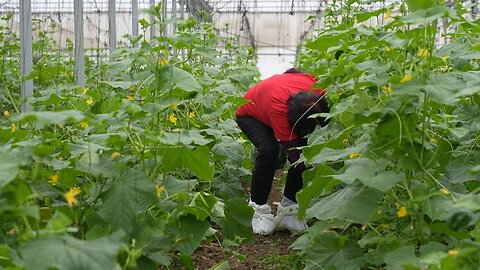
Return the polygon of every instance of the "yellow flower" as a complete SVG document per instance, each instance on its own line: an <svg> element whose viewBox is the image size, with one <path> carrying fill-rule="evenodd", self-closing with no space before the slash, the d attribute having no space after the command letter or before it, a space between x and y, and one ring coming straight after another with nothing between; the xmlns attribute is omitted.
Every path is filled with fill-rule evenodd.
<svg viewBox="0 0 480 270"><path fill-rule="evenodd" d="M10 115L11 114L7 111L4 111L3 114L5 117L9 117Z"/></svg>
<svg viewBox="0 0 480 270"><path fill-rule="evenodd" d="M385 94L391 94L393 91L392 87L388 85L386 85L382 87L382 89Z"/></svg>
<svg viewBox="0 0 480 270"><path fill-rule="evenodd" d="M449 195L450 193L447 189L443 188L442 189L441 187L440 192L445 195Z"/></svg>
<svg viewBox="0 0 480 270"><path fill-rule="evenodd" d="M399 210L396 213L399 218L402 218L407 216L408 214L406 207L402 206L401 206Z"/></svg>
<svg viewBox="0 0 480 270"><path fill-rule="evenodd" d="M450 58L447 56L445 56L441 58L443 61L448 62L446 61Z"/></svg>
<svg viewBox="0 0 480 270"><path fill-rule="evenodd" d="M448 255L453 256L457 256L459 252L457 251L459 250L453 249L452 249L448 251Z"/></svg>
<svg viewBox="0 0 480 270"><path fill-rule="evenodd" d="M413 79L412 75L408 74L404 76L400 81L400 83L404 83L412 80Z"/></svg>
<svg viewBox="0 0 480 270"><path fill-rule="evenodd" d="M114 159L115 159L121 156L122 155L118 152L114 152L111 154L111 158Z"/></svg>
<svg viewBox="0 0 480 270"><path fill-rule="evenodd" d="M346 145L349 143L349 140L346 138L342 140L342 143Z"/></svg>
<svg viewBox="0 0 480 270"><path fill-rule="evenodd" d="M385 18L386 20L392 17L391 10L390 9L388 10L387 11L385 15Z"/></svg>
<svg viewBox="0 0 480 270"><path fill-rule="evenodd" d="M385 47L386 52L390 52L394 49L392 47L388 46Z"/></svg>
<svg viewBox="0 0 480 270"><path fill-rule="evenodd" d="M80 125L83 129L84 128L88 127L89 123L86 121L82 121L81 123L80 121Z"/></svg>
<svg viewBox="0 0 480 270"><path fill-rule="evenodd" d="M418 51L418 56L423 57L427 57L429 55L429 51L428 49L424 49L420 48Z"/></svg>
<svg viewBox="0 0 480 270"><path fill-rule="evenodd" d="M172 113L169 117L169 121L175 124L177 121L177 117L173 114Z"/></svg>
<svg viewBox="0 0 480 270"><path fill-rule="evenodd" d="M156 184L156 191L157 197L160 197L161 193L165 191L165 188L163 186Z"/></svg>
<svg viewBox="0 0 480 270"><path fill-rule="evenodd" d="M438 142L435 138L432 138L431 137L430 142L434 144L438 144Z"/></svg>
<svg viewBox="0 0 480 270"><path fill-rule="evenodd" d="M177 110L177 105L174 103L170 105L170 108L173 110Z"/></svg>
<svg viewBox="0 0 480 270"><path fill-rule="evenodd" d="M162 65L169 64L169 60L167 59L162 59L159 61L160 65Z"/></svg>
<svg viewBox="0 0 480 270"><path fill-rule="evenodd" d="M128 97L127 95L127 100L130 101L134 101L134 97L129 95Z"/></svg>
<svg viewBox="0 0 480 270"><path fill-rule="evenodd" d="M48 182L53 185L57 184L59 178L58 175L52 175L50 178L50 180Z"/></svg>
<svg viewBox="0 0 480 270"><path fill-rule="evenodd" d="M177 128L173 130L174 132L179 133L182 131L178 128Z"/></svg>
<svg viewBox="0 0 480 270"><path fill-rule="evenodd" d="M15 133L17 130L17 129L16 125L12 123L11 128L11 133Z"/></svg>
<svg viewBox="0 0 480 270"><path fill-rule="evenodd" d="M349 155L350 160L351 159L355 159L354 158L360 157L360 153L354 153L356 152L352 153Z"/></svg>
<svg viewBox="0 0 480 270"><path fill-rule="evenodd" d="M188 116L190 120L191 119L195 117L195 112L190 112Z"/></svg>
<svg viewBox="0 0 480 270"><path fill-rule="evenodd" d="M93 99L90 98L86 100L85 103L90 106L94 103Z"/></svg>
<svg viewBox="0 0 480 270"><path fill-rule="evenodd" d="M80 187L73 187L67 192L63 195L65 199L69 205L70 206L76 205L78 202L76 198L77 195L81 193L81 191Z"/></svg>
<svg viewBox="0 0 480 270"><path fill-rule="evenodd" d="M89 88L83 88L82 93L82 94L86 94L89 90Z"/></svg>

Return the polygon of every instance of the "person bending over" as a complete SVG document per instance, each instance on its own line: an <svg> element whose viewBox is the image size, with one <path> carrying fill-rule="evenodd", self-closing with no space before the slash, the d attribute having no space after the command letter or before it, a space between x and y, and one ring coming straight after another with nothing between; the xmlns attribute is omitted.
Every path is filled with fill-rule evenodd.
<svg viewBox="0 0 480 270"><path fill-rule="evenodd" d="M249 206L254 209L254 215L252 219L252 227L255 234L269 235L275 230L283 230L287 229L293 232L303 231L306 227L306 222L298 219L297 212L296 194L303 186L302 172L307 169L304 163L296 164L302 151L296 148L308 144L305 136L311 133L317 125L325 126L328 121L324 118L307 118L313 114L330 112L325 96L325 92L321 89L311 90L316 81L314 76L295 69L289 69L285 73L274 75L260 82L248 90L243 97L250 102L237 108L236 117L238 125L242 131L258 150L252 174ZM274 217L267 202L271 189L277 164L278 155L280 150L280 143L287 156L289 161L292 165L288 171L286 182L281 203L277 210L277 215Z"/></svg>

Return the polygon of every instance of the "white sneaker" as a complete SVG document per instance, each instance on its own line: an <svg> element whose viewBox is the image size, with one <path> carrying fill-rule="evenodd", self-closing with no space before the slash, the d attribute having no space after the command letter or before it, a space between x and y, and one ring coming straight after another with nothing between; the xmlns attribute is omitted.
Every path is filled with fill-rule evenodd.
<svg viewBox="0 0 480 270"><path fill-rule="evenodd" d="M271 207L267 204L259 205L251 201L250 201L248 205L254 209L254 214L252 218L252 227L254 234L267 235L272 234L275 229L275 223L273 222L274 218L273 214L271 214Z"/></svg>
<svg viewBox="0 0 480 270"><path fill-rule="evenodd" d="M276 230L279 231L284 230L288 230L293 233L301 232L307 228L306 220L299 220L297 215L298 211L298 206L296 203L295 205L287 206L286 207L279 205L277 209L277 214L274 219L274 222L276 226Z"/></svg>

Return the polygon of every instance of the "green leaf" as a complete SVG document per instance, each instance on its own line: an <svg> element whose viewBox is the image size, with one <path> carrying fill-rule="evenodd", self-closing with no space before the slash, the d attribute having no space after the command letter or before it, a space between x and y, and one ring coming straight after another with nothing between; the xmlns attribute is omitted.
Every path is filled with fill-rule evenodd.
<svg viewBox="0 0 480 270"><path fill-rule="evenodd" d="M224 236L228 239L235 240L237 236L247 239L249 242L253 240L253 233L251 225L251 219L253 215L253 209L247 205L246 199L242 198L235 198L225 201L225 218L220 220L216 221L222 228L224 232Z"/></svg>
<svg viewBox="0 0 480 270"><path fill-rule="evenodd" d="M198 177L203 180L210 181L213 179L214 174L214 170L210 162L210 149L206 146L200 146L193 149L193 150L187 147L184 147L184 151L182 153L182 161L184 166Z"/></svg>
<svg viewBox="0 0 480 270"><path fill-rule="evenodd" d="M383 13L388 9L384 8L381 8L383 9L379 9L372 11L364 11L356 13L355 16L357 20L358 24L359 23L366 21L372 17L375 17Z"/></svg>
<svg viewBox="0 0 480 270"><path fill-rule="evenodd" d="M313 198L320 195L325 187L334 179L330 176L335 173L332 168L324 164L320 164L316 166L314 170L305 171L303 174L304 180L304 187L297 193L296 198L298 202L299 206L298 213L302 219L305 215L307 210Z"/></svg>
<svg viewBox="0 0 480 270"><path fill-rule="evenodd" d="M201 134L199 130L183 130L180 132L166 132L160 139L161 143L169 145L179 145L177 144L190 145L194 144L197 145L205 145L211 142L212 141L211 139L207 139Z"/></svg>
<svg viewBox="0 0 480 270"><path fill-rule="evenodd" d="M336 35L328 33L319 37L312 41L312 40L308 41L305 45L306 48L308 48L320 51L325 51L329 49L331 47L335 47L339 45L341 40L345 39L348 37L348 33L344 33L340 32L342 33Z"/></svg>
<svg viewBox="0 0 480 270"><path fill-rule="evenodd" d="M114 88L129 89L135 84L135 82L127 81L106 81L102 83L104 83Z"/></svg>
<svg viewBox="0 0 480 270"><path fill-rule="evenodd" d="M194 92L201 92L202 88L195 78L189 73L179 68L175 67L171 65L165 65L158 69L157 74L157 84L159 90L168 91L172 95L179 98L183 98L188 96Z"/></svg>
<svg viewBox="0 0 480 270"><path fill-rule="evenodd" d="M90 241L85 241L74 238L68 235L64 236L49 236L45 238L39 238L27 243L20 245L19 249L27 270L45 270L53 268L62 269L75 269L79 270L102 269L120 269L116 256L122 241L124 233L116 233L110 236L97 239Z"/></svg>
<svg viewBox="0 0 480 270"><path fill-rule="evenodd" d="M68 110L64 111L33 111L25 113L22 113L11 118L13 121L26 122L35 122L42 127L52 124L63 124L69 121L79 122L81 120L85 117L83 113L79 111L73 110Z"/></svg>
<svg viewBox="0 0 480 270"><path fill-rule="evenodd" d="M115 229L123 229L128 232L130 231L135 223L135 216L139 213L146 211L148 207L155 203L156 199L155 187L153 184L145 174L137 169L127 169L124 174L114 180L111 187L105 193L102 207L98 210L98 214Z"/></svg>
<svg viewBox="0 0 480 270"><path fill-rule="evenodd" d="M366 148L366 144L360 144L358 145L353 147L342 149L323 148L319 153L314 153L313 151L313 156L305 154L305 156L309 162L310 163L315 164L319 164L324 163L330 161L336 161L340 159L343 159L349 156L350 154L355 153L360 153Z"/></svg>
<svg viewBox="0 0 480 270"><path fill-rule="evenodd" d="M415 12L413 11L423 10L431 7L437 5L438 1L439 0L406 0L409 10Z"/></svg>
<svg viewBox="0 0 480 270"><path fill-rule="evenodd" d="M446 7L438 5L426 9L422 9L412 12L412 13L402 17L400 17L400 21L405 23L423 25L430 23L443 17L448 14L449 10L447 7ZM414 1L416 2L420 0L411 0L412 2Z"/></svg>
<svg viewBox="0 0 480 270"><path fill-rule="evenodd" d="M0 190L13 180L14 180L17 175L19 171L19 166L23 166L29 163L28 155L26 150L8 150L4 148L0 157Z"/></svg>
<svg viewBox="0 0 480 270"><path fill-rule="evenodd" d="M210 228L209 222L197 220L194 216L190 215L182 216L179 220L178 227L178 231L182 239L177 246L177 250L182 252L187 255L191 255L197 249L209 228Z"/></svg>
<svg viewBox="0 0 480 270"><path fill-rule="evenodd" d="M317 269L334 269L351 270L362 269L362 267L365 263L363 257L363 252L356 242L339 235L333 231L324 231L314 227L310 229L309 233L302 236L294 243L292 245L292 249L301 249L305 253L306 261L306 265L304 269L312 270Z"/></svg>
<svg viewBox="0 0 480 270"><path fill-rule="evenodd" d="M186 212L192 214L199 220L204 220L208 217L213 215L213 211L212 213L213 208L217 202L217 201L214 195L208 194L204 192L199 192L194 195L194 197L191 202L188 206L186 210Z"/></svg>
<svg viewBox="0 0 480 270"><path fill-rule="evenodd" d="M361 185L358 182L338 191L319 201L307 210L307 217L315 217L320 220L325 220L336 219L355 222L358 223L367 223L374 214L379 204L383 197L383 193L373 188L368 187Z"/></svg>
<svg viewBox="0 0 480 270"><path fill-rule="evenodd" d="M359 158L350 159L345 161L345 170L343 174L333 176L336 179L338 179L348 184L353 184L356 180L360 180L362 182L368 182L369 179L375 176L376 172L380 169L378 165L372 160L368 158L359 157Z"/></svg>
<svg viewBox="0 0 480 270"><path fill-rule="evenodd" d="M384 256L385 263L387 264L388 269L397 270L401 270L405 269L404 266L409 265L417 266L418 267L423 268L420 263L418 258L415 255L415 250L413 246L403 246L395 250L387 253Z"/></svg>
<svg viewBox="0 0 480 270"><path fill-rule="evenodd" d="M178 193L190 193L191 190L195 188L198 182L197 180L188 179L184 180L180 180L171 175L168 175L162 182L162 184L170 196L175 194Z"/></svg>
<svg viewBox="0 0 480 270"><path fill-rule="evenodd" d="M385 171L379 173L373 177L369 179L365 179L361 182L368 186L379 190L380 191L385 192L389 190L395 186L398 182L402 181L405 177L404 173L398 173L391 171Z"/></svg>
<svg viewBox="0 0 480 270"><path fill-rule="evenodd" d="M226 139L214 145L212 149L213 154L217 157L223 158L228 160L230 164L240 166L243 160L244 156L244 151L243 144L230 138L231 137L226 137Z"/></svg>

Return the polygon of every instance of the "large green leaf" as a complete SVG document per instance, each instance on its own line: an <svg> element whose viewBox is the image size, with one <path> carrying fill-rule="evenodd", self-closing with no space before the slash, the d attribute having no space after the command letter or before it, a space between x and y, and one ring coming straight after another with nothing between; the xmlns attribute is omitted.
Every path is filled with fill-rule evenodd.
<svg viewBox="0 0 480 270"><path fill-rule="evenodd" d="M225 201L225 219L215 219L217 223L219 223L222 228L224 232L224 236L229 239L236 239L236 237L246 238L248 242L249 241L253 240L253 232L251 226L251 219L253 215L253 211L251 207L248 206L246 200L243 198L236 198Z"/></svg>
<svg viewBox="0 0 480 270"><path fill-rule="evenodd" d="M351 184L358 180L365 185L379 190L384 192L388 190L394 186L399 182L404 179L404 174L400 173L396 173L392 171L386 171L385 165L380 165L379 162L374 161L368 158L360 157L361 158L350 159L345 162L345 171L341 174L333 176L336 179L343 181L344 183Z"/></svg>
<svg viewBox="0 0 480 270"><path fill-rule="evenodd" d="M323 35L318 37L314 40L312 41L308 41L305 45L305 47L312 49L321 51L325 51L329 49L330 47L334 47L338 46L341 42L343 40L347 38L348 36L348 31L341 31L335 35L330 33L327 33Z"/></svg>
<svg viewBox="0 0 480 270"><path fill-rule="evenodd" d="M12 118L13 121L27 122L31 122L35 121L38 126L36 127L43 127L47 125L54 124L62 124L68 121L78 122L84 118L84 114L82 112L74 110L67 110L65 111L33 111L25 113L22 113Z"/></svg>
<svg viewBox="0 0 480 270"><path fill-rule="evenodd" d="M115 233L113 235L89 241L80 240L67 235L65 236L49 236L45 238L39 238L27 243L20 245L19 249L27 270L45 270L53 268L62 269L90 270L93 269L120 269L116 256L123 238L123 233Z"/></svg>
<svg viewBox="0 0 480 270"><path fill-rule="evenodd" d="M386 262L388 269L397 270L401 270L406 269L405 266L410 265L420 267L421 270L423 268L420 263L419 258L415 254L415 250L413 246L403 246L384 255L385 264Z"/></svg>
<svg viewBox="0 0 480 270"><path fill-rule="evenodd" d="M306 265L304 269L314 270L315 269L325 269L352 270L361 269L364 264L363 254L362 250L355 241L348 239L344 236L339 236L336 232L320 230L317 228L311 228L308 234L301 236L291 247L295 249L301 249L305 253L306 261Z"/></svg>
<svg viewBox="0 0 480 270"><path fill-rule="evenodd" d="M194 216L190 215L183 216L179 219L178 228L178 233L182 239L177 246L177 250L181 251L187 255L190 255L197 249L209 228L210 228L209 222L197 220Z"/></svg>
<svg viewBox="0 0 480 270"><path fill-rule="evenodd" d="M194 197L188 206L186 210L186 212L192 214L199 220L204 220L209 217L213 215L213 209L215 205L217 202L216 197L212 195L204 192L197 192L199 193L195 193Z"/></svg>
<svg viewBox="0 0 480 270"><path fill-rule="evenodd" d="M193 150L185 146L183 151L182 156L183 165L190 171L199 177L200 179L210 181L213 179L214 174L214 170L210 162L210 149L206 146L200 146L193 149Z"/></svg>
<svg viewBox="0 0 480 270"><path fill-rule="evenodd" d="M333 179L331 176L335 173L332 168L324 164L319 164L312 170L305 171L303 174L304 180L304 186L296 195L299 206L298 213L300 217L304 216L313 198L320 195L322 192Z"/></svg>
<svg viewBox="0 0 480 270"><path fill-rule="evenodd" d="M449 9L443 6L438 5L427 8L420 9L400 18L400 21L406 23L424 25L434 21L441 18L447 14L448 14ZM411 0L410 2L414 2L431 1L436 1L434 0Z"/></svg>
<svg viewBox="0 0 480 270"><path fill-rule="evenodd" d="M410 11L414 11L426 9L431 7L437 5L438 1L439 0L406 0L406 2Z"/></svg>
<svg viewBox="0 0 480 270"><path fill-rule="evenodd" d="M3 150L0 156L0 189L1 189L15 179L19 171L19 167L28 164L29 162L28 158L29 156L26 150L8 150L5 148L0 148L0 150Z"/></svg>
<svg viewBox="0 0 480 270"><path fill-rule="evenodd" d="M356 183L345 188L319 201L307 210L307 217L315 217L320 220L325 220L336 219L350 221L358 223L364 223L368 222L375 212L379 204L383 197L383 192L381 192L376 189L364 186L357 182Z"/></svg>
<svg viewBox="0 0 480 270"><path fill-rule="evenodd" d="M161 143L169 145L179 145L177 144L190 145L194 144L197 145L205 145L211 142L213 140L205 138L198 130L183 130L179 132L166 132L166 133L162 135L160 139Z"/></svg>
<svg viewBox="0 0 480 270"><path fill-rule="evenodd" d="M114 180L110 189L107 190L104 196L102 207L98 210L98 214L115 229L123 229L128 232L130 231L135 223L135 217L137 214L147 210L147 208L153 204L157 198L154 184L149 179L145 174L137 169L127 169L124 174Z"/></svg>
<svg viewBox="0 0 480 270"><path fill-rule="evenodd" d="M175 97L182 98L189 96L191 93L200 92L202 88L195 78L188 72L174 66L170 65L165 65L158 69L157 74L157 84L159 90L168 91L168 93Z"/></svg>
<svg viewBox="0 0 480 270"><path fill-rule="evenodd" d="M307 152L304 154L307 159L309 163L318 164L325 163L329 161L334 161L348 157L351 153L360 153L366 148L366 144L361 144L356 146L343 149L323 148L319 153L311 152L313 153Z"/></svg>

